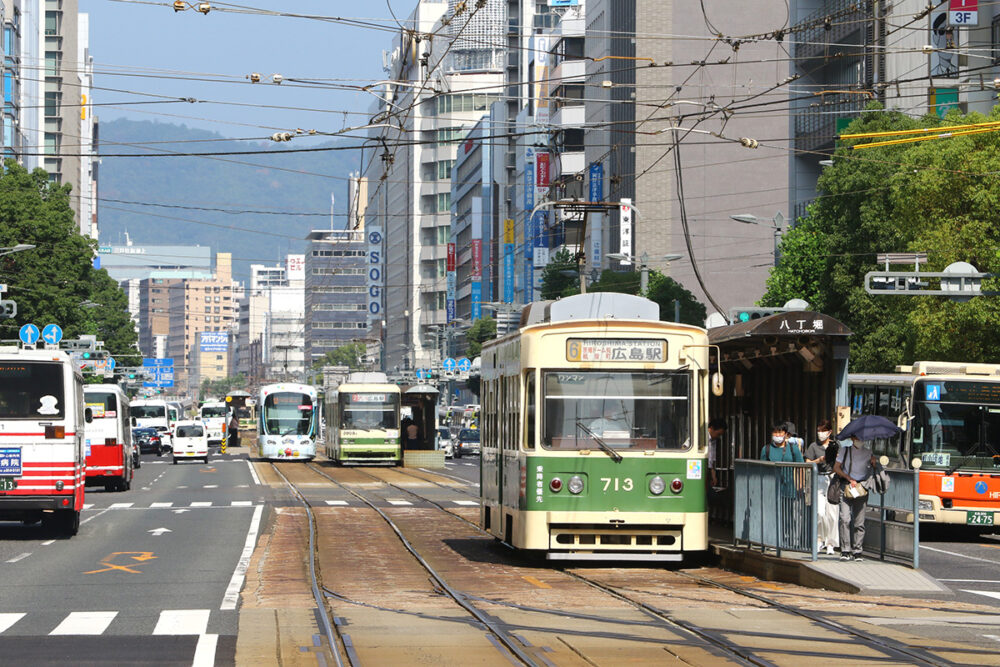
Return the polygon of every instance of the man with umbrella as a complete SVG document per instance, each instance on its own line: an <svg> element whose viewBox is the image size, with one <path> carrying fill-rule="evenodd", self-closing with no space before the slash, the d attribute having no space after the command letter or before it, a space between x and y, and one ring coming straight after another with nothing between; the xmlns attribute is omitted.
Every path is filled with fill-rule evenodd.
<svg viewBox="0 0 1000 667"><path fill-rule="evenodd" d="M840 548L842 561L861 560L865 530L865 509L867 504L868 482L874 475L878 463L870 448L866 443L877 438L889 438L901 431L888 420L881 416L866 415L854 420L837 435L838 440L850 440L838 451L833 473L842 478L844 487L839 509L840 527Z"/></svg>

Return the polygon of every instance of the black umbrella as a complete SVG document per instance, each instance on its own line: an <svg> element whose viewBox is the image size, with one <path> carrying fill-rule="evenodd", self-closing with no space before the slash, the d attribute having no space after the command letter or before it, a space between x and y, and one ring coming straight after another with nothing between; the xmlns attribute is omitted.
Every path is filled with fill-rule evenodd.
<svg viewBox="0 0 1000 667"><path fill-rule="evenodd" d="M884 417L875 415L864 415L853 420L837 435L837 439L844 440L854 437L867 441L882 438L889 438L901 433L901 429Z"/></svg>

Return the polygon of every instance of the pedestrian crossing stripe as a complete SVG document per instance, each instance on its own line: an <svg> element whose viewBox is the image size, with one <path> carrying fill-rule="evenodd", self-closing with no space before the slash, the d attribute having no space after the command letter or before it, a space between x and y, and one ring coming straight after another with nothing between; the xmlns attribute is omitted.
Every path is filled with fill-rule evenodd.
<svg viewBox="0 0 1000 667"><path fill-rule="evenodd" d="M454 503L461 506L479 506L479 501L467 500L455 500Z"/></svg>
<svg viewBox="0 0 1000 667"><path fill-rule="evenodd" d="M179 505L174 502L153 502L148 507L144 506L137 506L133 503L115 503L108 507L97 507L93 504L85 504L82 509L97 511L134 509L138 510L147 509L169 509ZM193 508L249 507L255 506L255 501L251 500L235 500L216 504L210 501L198 501L192 502L186 507Z"/></svg>
<svg viewBox="0 0 1000 667"><path fill-rule="evenodd" d="M387 502L395 506L408 506L412 505L412 502L404 500L391 500L390 498Z"/></svg>
<svg viewBox="0 0 1000 667"><path fill-rule="evenodd" d="M332 506L347 506L349 501L340 500L325 500L326 504Z"/></svg>
<svg viewBox="0 0 1000 667"><path fill-rule="evenodd" d="M25 620L28 614L23 612L8 612L0 613L0 636L12 630L11 634L18 633L18 625L25 626L23 629L39 630L39 632L23 633L27 635L46 634L52 636L95 636L114 633L113 623L118 618L131 623L134 619L127 614L119 611L107 610L103 611L75 611L67 613L53 629L47 631L29 618ZM179 636L218 637L208 634L208 626L212 616L212 609L181 609L179 610L161 610L150 634L162 636ZM217 612L215 614L226 614L231 612Z"/></svg>

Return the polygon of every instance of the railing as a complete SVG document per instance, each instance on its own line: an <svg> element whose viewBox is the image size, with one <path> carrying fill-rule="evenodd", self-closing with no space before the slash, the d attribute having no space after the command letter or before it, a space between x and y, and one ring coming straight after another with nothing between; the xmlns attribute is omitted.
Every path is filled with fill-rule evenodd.
<svg viewBox="0 0 1000 667"><path fill-rule="evenodd" d="M919 568L919 520L918 516L919 474L917 470L886 469L890 479L889 487L884 495L872 492L868 494L867 509L865 521L864 552L883 561L888 559L902 562L915 568Z"/></svg>
<svg viewBox="0 0 1000 667"><path fill-rule="evenodd" d="M808 553L814 561L818 555L816 502L818 486L816 465L812 463L778 463L748 459L736 459L734 467L734 543L745 542L752 546L757 545L764 551L772 547L779 557L784 550Z"/></svg>

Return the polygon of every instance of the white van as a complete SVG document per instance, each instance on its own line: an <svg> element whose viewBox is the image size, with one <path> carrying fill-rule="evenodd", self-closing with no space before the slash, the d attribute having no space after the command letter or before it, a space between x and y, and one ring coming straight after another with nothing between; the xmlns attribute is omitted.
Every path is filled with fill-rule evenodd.
<svg viewBox="0 0 1000 667"><path fill-rule="evenodd" d="M219 401L203 402L199 412L199 418L205 427L207 439L210 445L214 444L221 446L224 437L228 419L229 409L226 403Z"/></svg>
<svg viewBox="0 0 1000 667"><path fill-rule="evenodd" d="M130 408L132 417L136 418L136 427L152 427L161 433L161 439L164 445L170 445L171 431L167 404L164 400L150 399L143 399L132 402Z"/></svg>
<svg viewBox="0 0 1000 667"><path fill-rule="evenodd" d="M177 464L180 459L200 458L207 464L209 460L208 445L205 426L200 422L196 421L181 421L176 424L173 448L173 464Z"/></svg>

